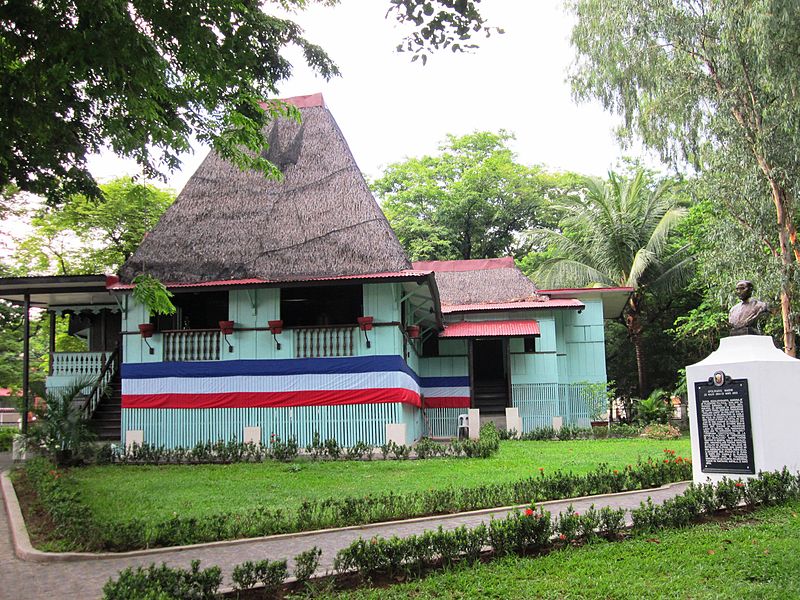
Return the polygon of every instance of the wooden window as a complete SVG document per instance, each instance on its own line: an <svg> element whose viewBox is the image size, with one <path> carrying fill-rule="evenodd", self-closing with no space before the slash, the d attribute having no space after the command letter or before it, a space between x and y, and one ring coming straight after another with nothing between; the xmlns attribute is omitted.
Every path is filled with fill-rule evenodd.
<svg viewBox="0 0 800 600"><path fill-rule="evenodd" d="M528 336L523 338L523 347L525 353L535 353L535 342L536 338L533 336Z"/></svg>
<svg viewBox="0 0 800 600"><path fill-rule="evenodd" d="M300 287L283 288L280 290L281 318L284 322L284 326L295 327L349 325L355 325L358 317L363 315L363 293L361 285L340 285L336 286Z"/></svg>
<svg viewBox="0 0 800 600"><path fill-rule="evenodd" d="M439 340L435 332L423 341L422 354L423 357L435 357L439 356Z"/></svg>

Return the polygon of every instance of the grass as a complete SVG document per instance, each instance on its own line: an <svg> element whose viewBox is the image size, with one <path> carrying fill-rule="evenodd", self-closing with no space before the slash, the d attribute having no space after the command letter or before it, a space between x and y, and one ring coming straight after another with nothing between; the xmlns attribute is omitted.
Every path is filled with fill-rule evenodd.
<svg viewBox="0 0 800 600"><path fill-rule="evenodd" d="M688 437L677 440L665 441L638 439L584 440L553 442L502 441L498 454L488 459L436 459L417 461L356 461L318 462L301 460L287 464L269 461L257 464L170 466L110 466L75 469L72 474L84 502L98 518L118 519L120 515L134 516L153 522L170 517L174 512L186 517L218 513L223 510L233 512L260 506L296 509L303 500L358 496L391 491L404 492L452 486L466 487L517 480L539 473L540 466L548 473L559 469L581 474L594 470L600 462L618 468L651 457L660 459L664 448L674 449L678 455L690 456L690 445Z"/></svg>
<svg viewBox="0 0 800 600"><path fill-rule="evenodd" d="M656 598L714 599L719 598L773 598L782 600L800 597L800 504L796 501L788 505L765 509L724 522L710 523L683 530L673 530L638 536L622 542L599 542L581 547L569 547L538 558L509 558L471 568L461 568L413 582L375 590L349 590L338 598L414 598L418 600L429 598L601 598L605 599Z"/></svg>

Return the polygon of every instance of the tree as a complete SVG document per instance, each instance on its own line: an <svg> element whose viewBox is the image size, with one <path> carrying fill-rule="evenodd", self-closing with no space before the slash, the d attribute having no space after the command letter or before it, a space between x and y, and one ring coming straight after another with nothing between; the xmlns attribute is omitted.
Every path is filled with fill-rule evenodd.
<svg viewBox="0 0 800 600"><path fill-rule="evenodd" d="M567 215L560 224L562 231L538 230L533 235L553 252L553 256L541 263L535 278L544 287L585 286L596 285L630 287L634 289L623 313L628 336L635 349L640 397L644 396L646 388L642 311L647 293L671 293L685 282L690 274L691 258L687 255L685 247L676 248L670 245L670 234L686 212L678 204L679 198L669 180L649 186L644 171L640 170L629 180L610 172L608 181L589 179L584 193L562 199L561 206Z"/></svg>
<svg viewBox="0 0 800 600"><path fill-rule="evenodd" d="M449 135L437 156L424 156L389 165L382 177L372 183L372 188L381 201L383 209L404 247L413 260L434 260L486 258L525 253L529 244L522 236L523 232L535 226L555 223L555 218L549 208L548 196L559 192L559 185L576 176L547 174L537 167L527 167L518 163L507 144L514 137L503 130L498 133L478 132L462 136Z"/></svg>
<svg viewBox="0 0 800 600"><path fill-rule="evenodd" d="M25 274L40 273L55 273L69 275L113 271L123 263L136 249L147 232L151 230L175 198L173 193L148 184L137 183L129 177L122 177L100 185L101 197L97 199L81 195L72 196L67 203L58 207L43 207L32 220L33 233L19 243L15 257Z"/></svg>
<svg viewBox="0 0 800 600"><path fill-rule="evenodd" d="M299 111L286 104L262 101L277 94L277 83L290 77L293 68L284 53L291 47L299 48L307 64L326 79L339 74L336 66L324 51L304 38L300 27L289 19L265 13L263 2L247 1L152 2L148 0L67 0L59 3L12 0L0 4L0 169L0 189L12 184L20 189L60 200L77 193L98 196L99 190L86 165L86 156L108 146L118 155L135 159L150 178L180 166L179 154L189 149L193 136L239 166L263 171L267 176L280 177L279 171L261 153L268 146L263 131L268 121L279 115L299 118ZM448 47L463 52L462 44L478 31L490 33L472 0L389 0L389 12L413 27L402 47L424 56L427 50ZM338 0L274 0L268 4L274 11L300 11L312 3L335 5Z"/></svg>
<svg viewBox="0 0 800 600"><path fill-rule="evenodd" d="M732 0L724 3L707 0L573 0L571 7L579 18L571 37L578 54L571 80L578 99L597 99L624 118L623 138L639 135L644 144L676 164L687 160L700 170L710 197L738 223L740 232L755 240L758 248L771 254L778 269L784 349L791 357L796 355L798 265L800 254L796 225L798 210L797 188L800 183L800 101L797 94L797 74L800 70L800 4L793 0Z"/></svg>

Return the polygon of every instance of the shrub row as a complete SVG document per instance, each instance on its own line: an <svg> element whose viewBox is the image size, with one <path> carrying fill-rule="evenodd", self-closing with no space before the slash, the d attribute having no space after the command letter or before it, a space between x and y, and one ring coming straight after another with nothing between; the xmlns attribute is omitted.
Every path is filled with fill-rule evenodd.
<svg viewBox="0 0 800 600"><path fill-rule="evenodd" d="M296 459L300 452L300 447L294 437L284 441L278 436L272 433L269 445L264 446L236 441L201 442L190 448L180 446L172 448L147 444L134 444L125 452L107 452L107 458L98 462L112 462L118 464L226 464L240 462L260 462L269 459L287 462ZM383 459L405 460L413 456L419 459L438 457L464 458L489 458L499 449L500 436L494 423L488 423L481 427L479 440L452 440L447 444L437 443L423 437L415 446L399 445L390 441L378 447ZM334 438L324 440L315 432L310 443L305 448L305 456L314 460L371 460L376 447L360 441L348 448L341 447Z"/></svg>
<svg viewBox="0 0 800 600"><path fill-rule="evenodd" d="M644 427L621 423L609 426L600 426L585 428L572 425L563 426L558 430L548 426L535 428L526 433L520 434L503 430L499 432L500 438L504 440L537 441L563 441L588 439L628 438L643 437L654 439L673 439L681 436L681 431L673 425L665 424L655 424Z"/></svg>
<svg viewBox="0 0 800 600"><path fill-rule="evenodd" d="M0 452L7 452L12 450L14 436L20 433L16 426L0 426Z"/></svg>
<svg viewBox="0 0 800 600"><path fill-rule="evenodd" d="M144 598L150 598L162 600L184 600L188 599L201 600L211 600L219 597L218 592L223 580L220 568L216 566L200 570L200 561L194 560L189 569L172 568L164 564L157 566L152 563L149 567L127 568L119 573L117 579L110 579L103 588L103 600L140 600ZM266 559L258 561L247 561L234 567L231 577L236 591L246 591L261 587L263 597L271 597L282 586L289 575L286 560L271 561ZM295 578L299 586L305 586L317 569L322 552L318 547L314 547L295 556Z"/></svg>
<svg viewBox="0 0 800 600"><path fill-rule="evenodd" d="M176 514L155 524L138 518L122 520L95 520L83 529L80 538L81 547L87 545L85 537L91 535L90 548L98 550L123 551L143 548L182 545L363 524L519 504L555 499L618 492L659 486L691 477L691 461L666 453L663 460L650 460L618 470L602 465L589 474L579 475L557 471L549 475L540 470L538 474L518 481L463 488L449 487L402 494L391 492L360 497L331 498L303 502L296 511L261 506L238 512L225 512L199 517L186 517ZM84 507L73 494L70 498L73 510L85 515ZM52 475L46 485L59 485ZM51 515L58 525L63 521L55 515Z"/></svg>
<svg viewBox="0 0 800 600"><path fill-rule="evenodd" d="M470 529L463 526L453 530L439 529L403 538L388 538L374 537L368 540L360 539L338 552L333 565L338 574L354 572L367 579L380 575L392 578L400 576L417 576L434 567L448 567L458 562L474 563L488 552L495 556L522 555L545 548L550 544L554 534L560 541L573 541L583 537L603 536L609 538L617 537L624 527L625 510L606 507L598 511L593 505L583 516L570 507L555 521L547 511L532 506L522 511L514 511L503 519L493 519L488 523Z"/></svg>
<svg viewBox="0 0 800 600"><path fill-rule="evenodd" d="M583 514L576 513L571 505L553 521L550 514L533 505L523 511L514 511L507 518L471 529L464 528L448 531L440 529L405 538L382 538L360 539L338 552L334 564L338 573L357 572L367 580L377 575L391 577L417 575L436 566L446 568L458 561L473 563L481 557L481 548L497 557L512 554L522 555L548 548L555 544L572 543L600 536L610 539L617 539L625 526L625 510L606 507L598 510L593 506ZM765 504L777 504L800 497L800 475L794 476L785 469L780 473L760 473L758 477L745 482L726 480L715 486L711 484L691 486L681 495L656 505L649 499L631 512L634 531L646 531L670 527L684 527L720 510L736 508L743 502L750 507Z"/></svg>
<svg viewBox="0 0 800 600"><path fill-rule="evenodd" d="M97 549L97 541L102 535L92 517L80 500L79 493L66 483L68 479L67 472L58 469L46 459L39 457L27 461L25 465L25 475L39 502L55 524L59 536L67 545L68 549L81 551Z"/></svg>
<svg viewBox="0 0 800 600"><path fill-rule="evenodd" d="M600 536L609 539L618 539L625 526L625 510L606 507L598 510L593 506L581 515L570 507L553 520L547 511L533 505L523 511L515 510L503 519L495 519L471 529L462 526L453 530L438 529L403 538L361 538L337 553L333 567L339 575L355 573L368 580L376 576L397 577L414 577L434 568L447 568L457 563L473 564L485 556L523 555L551 548L555 545L574 543ZM744 482L725 480L718 484L692 485L683 494L656 506L649 499L631 512L634 531L646 531L669 527L684 527L720 510L737 508L742 502L748 506L778 504L800 497L800 475L792 475L785 469L779 473L760 473L758 477ZM198 562L193 562L191 570L171 569L165 566L122 570L117 580L110 580L103 589L106 600L127 600L150 597L168 600L175 598L214 598L222 580L217 566L200 572ZM288 575L286 560L245 562L233 569L234 590L252 589L257 585L263 586L265 597L276 591ZM321 551L315 547L295 557L295 575L300 584L306 584L319 565Z"/></svg>
<svg viewBox="0 0 800 600"><path fill-rule="evenodd" d="M566 425L557 430L548 426L535 428L525 433L519 434L514 431L500 431L500 438L506 440L537 441L564 441L586 439L627 438L639 437L643 435L643 428L626 424L612 424L610 428L605 426L588 428L580 427L573 425Z"/></svg>
<svg viewBox="0 0 800 600"><path fill-rule="evenodd" d="M680 496L666 500L662 505L656 505L649 499L631 512L634 530L648 531L668 527L685 527L706 515L710 515L720 510L732 510L742 505L751 508L760 505L781 504L791 499L800 497L800 474L794 476L785 468L780 472L762 472L755 478L743 481L725 479L717 485L709 484L692 485Z"/></svg>

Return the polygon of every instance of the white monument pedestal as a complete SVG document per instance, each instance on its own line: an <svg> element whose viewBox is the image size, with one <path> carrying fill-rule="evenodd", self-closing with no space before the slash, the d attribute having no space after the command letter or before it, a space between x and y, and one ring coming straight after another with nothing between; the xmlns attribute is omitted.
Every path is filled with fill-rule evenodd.
<svg viewBox="0 0 800 600"><path fill-rule="evenodd" d="M786 467L792 472L800 472L800 361L778 350L769 336L744 335L722 338L719 349L700 362L687 367L688 408L689 412L694 483L719 482L724 477L734 479L751 477L762 471L779 471Z"/></svg>

